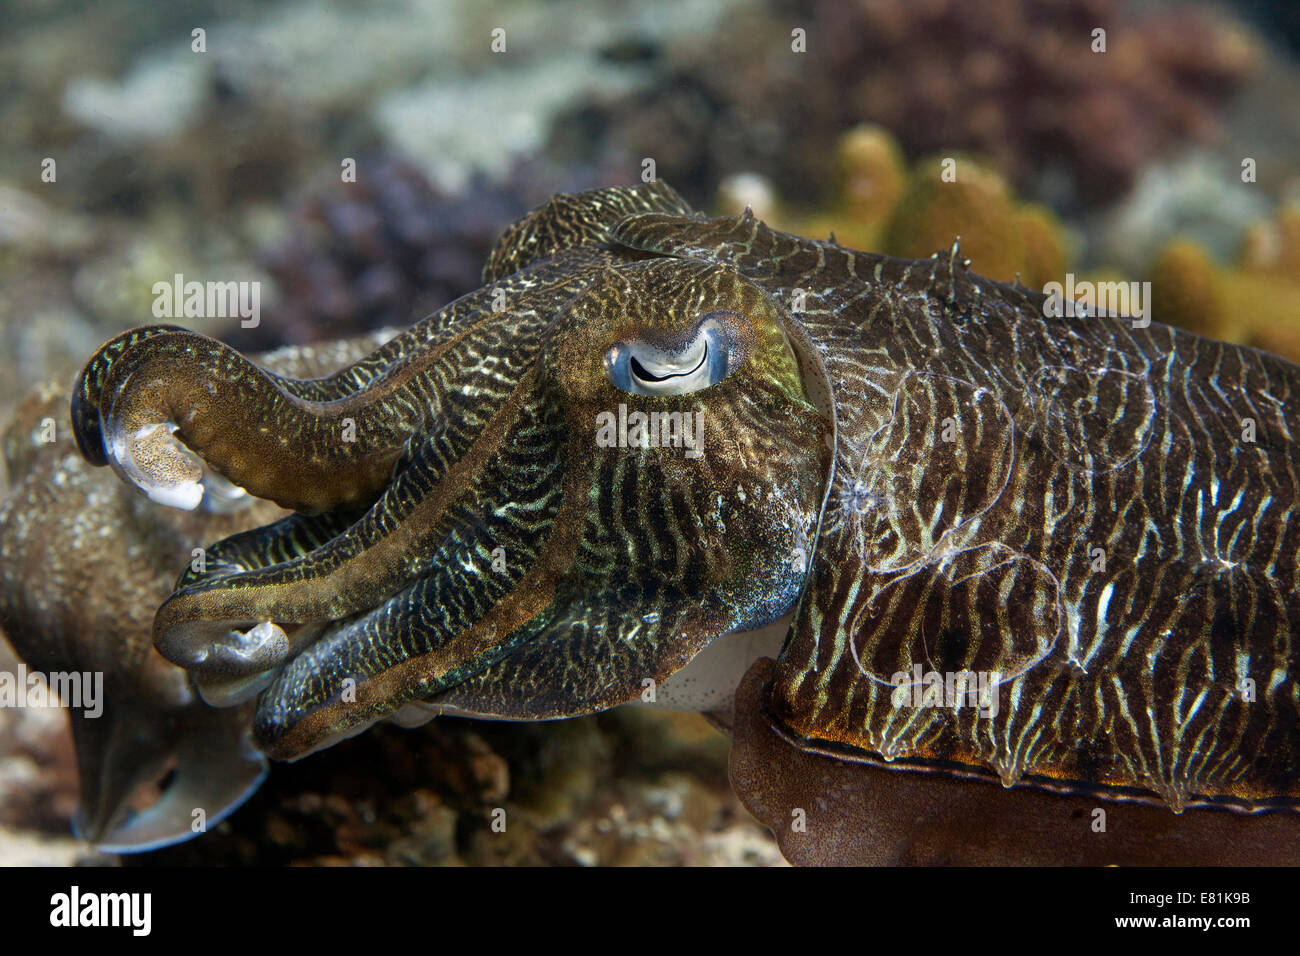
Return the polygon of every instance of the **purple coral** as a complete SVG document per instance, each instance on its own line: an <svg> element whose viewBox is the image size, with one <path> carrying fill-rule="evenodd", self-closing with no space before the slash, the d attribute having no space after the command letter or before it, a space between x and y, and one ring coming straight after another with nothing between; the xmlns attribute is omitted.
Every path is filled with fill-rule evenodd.
<svg viewBox="0 0 1300 956"><path fill-rule="evenodd" d="M289 216L289 234L282 243L262 251L262 263L279 285L278 302L264 309L261 325L231 338L239 348L267 348L286 343L303 343L355 334L385 326L404 327L460 296L479 287L483 263L502 229L556 189L571 185L526 165L517 169L506 186L477 177L457 193L438 189L414 163L390 153L359 158L356 183L319 184L307 190ZM580 171L569 175L582 189L590 186Z"/></svg>

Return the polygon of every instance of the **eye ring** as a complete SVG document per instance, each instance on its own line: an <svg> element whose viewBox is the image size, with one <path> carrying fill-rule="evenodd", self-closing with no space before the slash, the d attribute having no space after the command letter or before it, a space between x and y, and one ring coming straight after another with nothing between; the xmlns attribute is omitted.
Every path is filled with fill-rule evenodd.
<svg viewBox="0 0 1300 956"><path fill-rule="evenodd" d="M616 344L607 351L604 360L606 373L611 383L622 391L642 395L673 395L688 394L712 386L731 374L740 363L733 363L732 337L725 325L710 313L698 324L693 334L679 350L668 350L642 339L635 339Z"/></svg>

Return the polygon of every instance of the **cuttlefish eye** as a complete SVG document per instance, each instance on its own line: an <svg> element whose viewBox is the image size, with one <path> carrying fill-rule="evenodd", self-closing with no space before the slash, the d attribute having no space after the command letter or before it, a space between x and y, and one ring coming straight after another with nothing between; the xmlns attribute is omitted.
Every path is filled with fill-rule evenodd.
<svg viewBox="0 0 1300 956"><path fill-rule="evenodd" d="M713 385L727 377L743 364L743 357L734 349L729 331L719 319L720 313L710 313L702 318L680 349L665 348L643 339L633 339L615 344L607 352L604 360L606 372L612 384L623 391L641 395L679 395L695 392Z"/></svg>

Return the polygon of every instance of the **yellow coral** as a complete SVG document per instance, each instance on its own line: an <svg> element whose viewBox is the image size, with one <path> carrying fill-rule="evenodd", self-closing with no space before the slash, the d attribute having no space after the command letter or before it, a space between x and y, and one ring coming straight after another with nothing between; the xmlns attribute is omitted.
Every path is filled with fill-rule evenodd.
<svg viewBox="0 0 1300 956"><path fill-rule="evenodd" d="M719 205L724 213L734 214L747 205L753 206L754 213L776 228L807 236L826 237L833 232L839 242L848 247L872 251L880 249L882 232L904 189L906 174L902 151L894 137L881 127L865 124L853 128L842 137L836 147L835 196L825 210L802 216L786 216L774 198L766 203L767 217L751 199L741 200L742 196L763 196L763 191L747 176L735 177L720 188Z"/></svg>
<svg viewBox="0 0 1300 956"><path fill-rule="evenodd" d="M1033 288L1063 277L1065 253L1059 222L1044 207L1018 205L1003 177L977 159L964 156L932 157L917 164L883 235L883 252L916 259L948 247L960 235L962 251L976 272L1004 282L1020 277L1022 283Z"/></svg>
<svg viewBox="0 0 1300 956"><path fill-rule="evenodd" d="M1024 254L1021 280L1024 285L1040 289L1050 281L1060 281L1066 270L1066 245L1063 239L1063 229L1058 219L1045 207L1034 205L1022 206L1017 216L1016 226L1023 240Z"/></svg>
<svg viewBox="0 0 1300 956"><path fill-rule="evenodd" d="M1158 256L1151 273L1152 320L1216 338L1227 338L1232 332L1225 320L1219 271L1203 248L1197 243L1187 240L1171 242Z"/></svg>
<svg viewBox="0 0 1300 956"><path fill-rule="evenodd" d="M1257 275L1234 269L1224 275L1221 287L1223 299L1229 305L1224 324L1231 326L1231 320L1236 320L1246 343L1295 361L1300 361L1300 282L1274 276Z"/></svg>
<svg viewBox="0 0 1300 956"><path fill-rule="evenodd" d="M839 213L852 219L855 225L870 229L879 229L886 221L899 201L905 185L905 165L900 147L888 132L878 126L862 125L850 130L837 145L836 176Z"/></svg>
<svg viewBox="0 0 1300 956"><path fill-rule="evenodd" d="M1159 254L1152 272L1153 319L1226 341L1251 345L1300 362L1300 266L1294 264L1300 256L1300 213L1287 209L1272 223L1263 224L1249 231L1238 266L1218 267L1200 246L1185 240L1172 242Z"/></svg>
<svg viewBox="0 0 1300 956"><path fill-rule="evenodd" d="M715 206L721 214L735 214L747 206L772 227L801 235L823 238L833 233L842 246L920 259L947 248L960 236L962 252L978 273L1007 282L1019 278L1024 285L1037 288L1063 277L1067 256L1061 223L1044 207L1017 203L1004 178L977 158L954 156L955 182L943 182L943 156L921 161L908 174L897 140L882 127L861 124L843 135L836 148L836 193L829 207L804 216L792 215L783 210L769 182L750 173L731 177L720 186Z"/></svg>

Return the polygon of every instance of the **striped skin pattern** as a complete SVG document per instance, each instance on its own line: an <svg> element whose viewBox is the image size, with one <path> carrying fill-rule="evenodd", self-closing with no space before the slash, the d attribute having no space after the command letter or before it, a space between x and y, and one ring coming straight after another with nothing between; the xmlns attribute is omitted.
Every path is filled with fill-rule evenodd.
<svg viewBox="0 0 1300 956"><path fill-rule="evenodd" d="M995 779L1173 807L1219 804L1248 810L1296 804L1300 795L1300 686L1296 679L1300 526L1297 516L1300 369L1278 358L1153 324L1141 330L1121 317L1048 317L1041 294L981 278L953 251L926 260L902 261L776 233L750 217L706 220L651 214L617 229L618 239L646 251L726 263L785 303L805 292L800 321L821 350L838 406L836 463L810 579L768 692L767 712L781 733L801 748L861 762ZM895 695L895 682L911 686L925 672L997 671L997 708L926 706L923 696Z"/></svg>
<svg viewBox="0 0 1300 956"><path fill-rule="evenodd" d="M680 668L715 637L794 613L792 628L766 693L767 718L796 746L850 760L1185 807L1214 803L1248 810L1298 802L1300 743L1294 649L1297 479L1291 446L1300 369L1274 357L1118 317L1050 318L1041 294L978 277L954 250L925 261L896 260L773 232L751 216L704 219L661 184L557 197L509 229L486 265L483 286L328 380L280 379L195 333L139 329L107 344L86 367L73 403L78 440L86 456L137 482L174 480L185 456L153 440L161 420L210 471L303 513L213 545L205 571L185 573L154 622L158 647L201 685L260 689L255 734L273 757L299 757L417 701L438 712L543 720L618 705ZM608 347L636 336L678 346L703 314L731 315L739 370L691 395L647 397L614 390L599 367ZM597 445L593 422L619 406L705 414L704 456ZM995 673L996 708L921 706L894 693L915 671ZM219 652L228 636L262 620L282 626L289 646L249 664ZM335 439L344 414L356 421L356 443Z"/></svg>
<svg viewBox="0 0 1300 956"><path fill-rule="evenodd" d="M416 701L436 711L539 720L588 713L626 702L675 672L717 636L766 624L792 607L804 580L833 455L832 420L808 393L786 311L760 287L721 264L646 255L608 240L610 227L634 214L690 211L669 187L657 185L557 198L509 230L485 270L486 284L327 380L302 381L276 376L198 333L166 328L134 330L105 345L89 362L75 389L73 416L79 448L160 501L211 472L300 513L212 545L201 568L186 571L154 620L155 643L166 658L186 668L209 700L232 704L259 694L253 734L269 756L290 760L350 735ZM728 331L729 375L706 389L688 394L641 395L615 389L603 367L609 349L632 340L680 351L705 318ZM597 441L598 421L621 408L695 418L699 448L608 446Z"/></svg>

